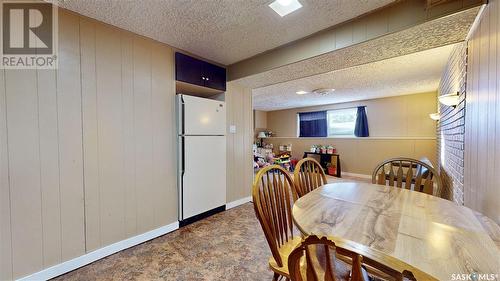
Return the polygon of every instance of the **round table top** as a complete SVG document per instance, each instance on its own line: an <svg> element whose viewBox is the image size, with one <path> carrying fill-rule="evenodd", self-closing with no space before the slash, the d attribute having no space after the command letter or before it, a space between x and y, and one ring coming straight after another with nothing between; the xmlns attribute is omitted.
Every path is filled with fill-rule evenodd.
<svg viewBox="0 0 500 281"><path fill-rule="evenodd" d="M500 227L494 222L481 214L447 200L422 193L394 187L355 182L339 182L325 185L309 193L296 201L293 207L293 219L298 228L305 234L313 234L325 236L333 236L349 240L380 251L409 264L441 280L451 280L454 274L494 274L498 280L500 272Z"/></svg>

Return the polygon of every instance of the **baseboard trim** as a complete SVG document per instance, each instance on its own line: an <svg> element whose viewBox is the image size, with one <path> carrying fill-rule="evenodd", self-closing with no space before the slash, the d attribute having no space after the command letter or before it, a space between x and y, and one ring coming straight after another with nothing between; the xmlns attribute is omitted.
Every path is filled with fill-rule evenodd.
<svg viewBox="0 0 500 281"><path fill-rule="evenodd" d="M371 175L361 174L346 172L342 171L341 174L344 175L353 177L357 177L367 179L371 179L372 177Z"/></svg>
<svg viewBox="0 0 500 281"><path fill-rule="evenodd" d="M173 231L179 229L179 222L175 222L170 224L147 232L109 245L91 252L65 262L56 265L19 279L23 281L32 280L47 280L58 276L76 269L113 254L131 247L142 243Z"/></svg>
<svg viewBox="0 0 500 281"><path fill-rule="evenodd" d="M236 207L241 205L252 201L252 197L250 196L243 198L230 202L226 204L226 210Z"/></svg>

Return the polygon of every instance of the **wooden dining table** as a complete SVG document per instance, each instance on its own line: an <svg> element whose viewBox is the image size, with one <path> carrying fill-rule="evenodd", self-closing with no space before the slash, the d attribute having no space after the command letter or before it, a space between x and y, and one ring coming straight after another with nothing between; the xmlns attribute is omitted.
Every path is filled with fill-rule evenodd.
<svg viewBox="0 0 500 281"><path fill-rule="evenodd" d="M419 269L440 280L466 280L460 278L470 274L486 274L500 280L500 227L493 221L477 212L444 199L422 193L395 187L355 182L341 182L323 185L294 202L292 213L295 224L304 235L312 234L336 237L374 249Z"/></svg>

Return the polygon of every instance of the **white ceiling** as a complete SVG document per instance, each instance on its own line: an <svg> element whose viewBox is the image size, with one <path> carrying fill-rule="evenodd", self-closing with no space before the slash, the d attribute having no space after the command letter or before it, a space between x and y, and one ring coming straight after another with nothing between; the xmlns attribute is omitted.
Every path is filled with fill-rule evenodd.
<svg viewBox="0 0 500 281"><path fill-rule="evenodd" d="M267 6L274 0L141 0L57 0L60 6L84 15L154 39L213 61L228 65L301 38L336 24L340 23L391 3L396 0L298 0L303 4L302 8L282 18Z"/></svg>
<svg viewBox="0 0 500 281"><path fill-rule="evenodd" d="M454 44L442 47L428 50L371 63L281 83L253 90L253 103L255 109L267 111L283 109L354 101L416 93L435 91L438 87L440 79ZM332 94L324 95L313 94L297 95L296 92L300 90L311 91L318 88L336 88Z"/></svg>

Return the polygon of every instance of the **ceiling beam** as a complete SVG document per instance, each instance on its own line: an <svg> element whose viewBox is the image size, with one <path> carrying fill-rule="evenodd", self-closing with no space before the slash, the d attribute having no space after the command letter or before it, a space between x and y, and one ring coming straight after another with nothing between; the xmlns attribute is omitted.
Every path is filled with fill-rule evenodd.
<svg viewBox="0 0 500 281"><path fill-rule="evenodd" d="M228 66L228 81L237 80L261 73L266 72L299 62L343 49L392 34L450 15L484 4L485 0L451 0L429 7L428 0L405 0L375 11L352 20L329 28L307 37ZM273 81L276 83L281 81Z"/></svg>

